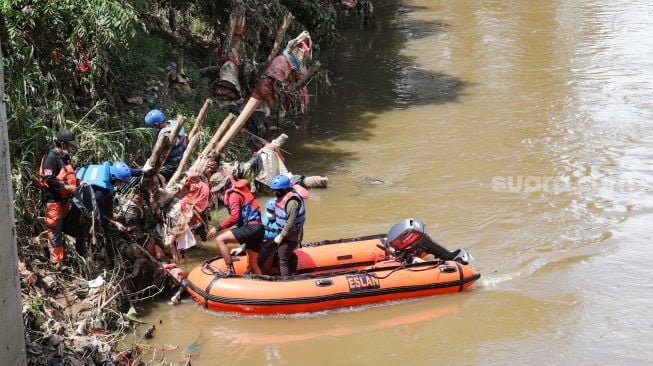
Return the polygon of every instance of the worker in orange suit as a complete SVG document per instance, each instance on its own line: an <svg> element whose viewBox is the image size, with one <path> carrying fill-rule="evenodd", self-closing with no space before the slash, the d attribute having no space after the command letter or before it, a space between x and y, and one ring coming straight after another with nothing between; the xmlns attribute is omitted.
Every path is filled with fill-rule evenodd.
<svg viewBox="0 0 653 366"><path fill-rule="evenodd" d="M64 129L56 133L55 147L42 158L39 170L40 184L45 204L46 204L45 223L48 233L48 242L51 262L59 267L65 258L62 232L64 220L68 212L68 199L76 193L77 187L77 182L74 169L71 163L71 154L75 152L78 146L78 142L72 132Z"/></svg>

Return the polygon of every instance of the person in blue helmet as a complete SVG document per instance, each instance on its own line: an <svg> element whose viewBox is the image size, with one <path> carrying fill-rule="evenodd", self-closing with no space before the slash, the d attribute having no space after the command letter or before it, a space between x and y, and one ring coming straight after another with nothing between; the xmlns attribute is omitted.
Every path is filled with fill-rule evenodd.
<svg viewBox="0 0 653 366"><path fill-rule="evenodd" d="M303 235L303 228L306 216L306 209L304 200L301 195L292 188L290 180L286 175L278 175L271 179L269 185L270 189L274 192L276 198L275 203L275 221L280 231L274 238L273 241L278 247L277 251L279 259L279 268L281 276L287 276L293 274L294 269L290 268L290 259L293 252L301 242Z"/></svg>
<svg viewBox="0 0 653 366"><path fill-rule="evenodd" d="M77 170L76 178L81 182L81 186L76 198L73 202L73 212L79 212L80 208L84 210L94 211L96 216L102 225L106 225L122 232L126 231L126 227L121 223L113 219L114 190L129 181L131 177L131 169L123 162L115 162L112 166L108 161L100 165L87 165ZM75 244L77 252L84 257L87 251L86 244L90 228L84 225L89 223L82 221L78 221L80 215L72 215L71 220L67 220L64 224L64 231L77 239ZM95 203L95 207L84 197L89 197Z"/></svg>
<svg viewBox="0 0 653 366"><path fill-rule="evenodd" d="M126 227L122 224L113 218L114 195L114 190L119 190L121 186L129 182L132 175L132 169L124 162L118 161L110 165L108 161L101 165L90 165L79 169L77 175L78 179L86 182L92 186L95 200L99 213L99 218L101 223L108 225L120 231L126 231Z"/></svg>
<svg viewBox="0 0 653 366"><path fill-rule="evenodd" d="M168 155L159 173L169 180L176 170L188 145L188 139L182 127L175 144ZM171 132L175 122L174 120L167 120L164 114L159 109L154 109L147 113L144 119L146 125L159 130L157 139L161 139L162 137L167 135ZM143 172L147 172L151 167L148 162L143 169Z"/></svg>

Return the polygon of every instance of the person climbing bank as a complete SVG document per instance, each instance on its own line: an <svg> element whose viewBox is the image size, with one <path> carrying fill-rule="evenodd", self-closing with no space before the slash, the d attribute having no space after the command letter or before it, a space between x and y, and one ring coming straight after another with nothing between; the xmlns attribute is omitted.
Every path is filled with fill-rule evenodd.
<svg viewBox="0 0 653 366"><path fill-rule="evenodd" d="M121 186L129 182L132 176L132 169L124 162L118 161L111 165L108 161L100 165L90 165L80 168L77 173L77 179L86 182L92 186L94 196L99 213L100 221L104 224L111 226L119 231L126 231L126 227L121 223L113 219L114 197L114 190L119 190Z"/></svg>

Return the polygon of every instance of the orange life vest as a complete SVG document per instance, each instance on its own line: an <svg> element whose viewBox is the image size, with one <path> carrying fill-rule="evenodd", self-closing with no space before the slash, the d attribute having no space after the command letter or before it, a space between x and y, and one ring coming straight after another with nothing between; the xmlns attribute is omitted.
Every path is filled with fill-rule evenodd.
<svg viewBox="0 0 653 366"><path fill-rule="evenodd" d="M74 169L71 164L64 164L62 159L58 158L61 163L62 167L59 172L55 178L59 181L65 185L77 186L77 181ZM39 182L40 186L45 188L49 188L49 187L45 179L43 163L47 155L42 157L39 172L40 177ZM71 196L70 192L64 189L62 189L59 194L61 198L67 198Z"/></svg>

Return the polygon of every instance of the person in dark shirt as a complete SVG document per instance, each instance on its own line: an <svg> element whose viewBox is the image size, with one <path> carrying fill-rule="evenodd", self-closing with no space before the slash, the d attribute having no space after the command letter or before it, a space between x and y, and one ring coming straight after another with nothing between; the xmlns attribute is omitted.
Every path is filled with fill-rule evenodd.
<svg viewBox="0 0 653 366"><path fill-rule="evenodd" d="M178 135L174 145L170 151L159 173L169 180L176 170L188 145L188 137L183 133L184 129L182 128ZM157 137L157 141L163 137L170 134L174 125L177 121L173 120L166 120L165 116L159 109L154 109L147 113L144 119L146 125L159 130ZM152 162L148 161L142 171L150 171Z"/></svg>
<svg viewBox="0 0 653 366"><path fill-rule="evenodd" d="M104 224L109 225L120 231L126 231L126 227L121 223L113 219L114 194L114 190L119 190L121 186L130 180L133 172L140 174L139 170L131 169L126 163L118 161L111 165L107 162L99 166L89 166L99 168L97 173L88 167L81 168L79 172L89 172L89 174L82 174L82 177L77 176L92 185L97 208L98 207L100 221Z"/></svg>
<svg viewBox="0 0 653 366"><path fill-rule="evenodd" d="M77 191L77 183L74 169L71 163L70 155L76 151L78 144L74 134L68 130L60 130L56 135L55 147L42 158L39 170L40 184L46 208L45 219L48 235L48 240L51 262L55 264L61 263L65 257L62 231L64 219L68 211L68 199Z"/></svg>

